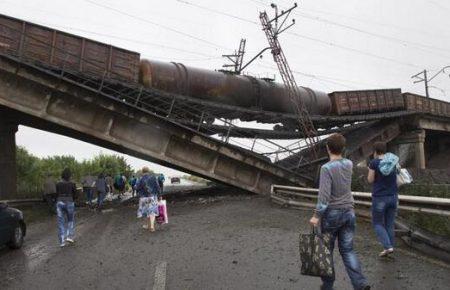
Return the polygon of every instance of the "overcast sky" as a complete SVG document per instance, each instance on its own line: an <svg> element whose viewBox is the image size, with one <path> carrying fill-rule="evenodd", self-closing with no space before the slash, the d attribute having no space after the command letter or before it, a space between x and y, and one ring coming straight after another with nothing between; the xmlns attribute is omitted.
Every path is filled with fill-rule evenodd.
<svg viewBox="0 0 450 290"><path fill-rule="evenodd" d="M413 84L411 76L425 69L432 75L450 63L450 1L440 0L303 0L295 11L296 25L279 38L283 47L298 84L327 92L342 90L401 87L405 91L424 94L423 83ZM259 25L259 12L265 9L272 12L269 5L272 1L285 8L289 7L294 1L240 0L127 0L40 0L0 0L0 13L48 26L139 52L143 58L181 62L187 65L219 70L224 62L220 55L232 52L236 49L241 38L247 38L247 60L267 45L265 36ZM21 126L17 136L17 143L24 146L37 156L45 156L57 154L70 154L79 159L89 158L103 150L106 154L109 150L68 138ZM276 66L268 53L249 67L247 73L257 76L277 76ZM450 85L448 74L440 74L431 83L430 93L432 97L449 101ZM146 162L127 156L128 161L136 168L143 166ZM175 171L153 165L156 170L172 175Z"/></svg>

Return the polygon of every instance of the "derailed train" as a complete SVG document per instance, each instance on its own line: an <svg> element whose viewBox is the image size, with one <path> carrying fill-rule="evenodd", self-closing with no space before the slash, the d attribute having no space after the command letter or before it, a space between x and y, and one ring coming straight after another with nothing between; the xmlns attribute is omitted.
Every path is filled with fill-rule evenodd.
<svg viewBox="0 0 450 290"><path fill-rule="evenodd" d="M180 63L170 63L146 60L141 60L140 65L140 81L144 86L159 89L165 91L225 104L230 105L248 108L254 108L266 111L280 112L285 113L295 113L294 105L290 100L289 95L284 85L273 82L244 75L235 75L217 71L188 67ZM330 113L331 107L330 99L327 94L304 87L299 87L300 97L310 114L325 115Z"/></svg>
<svg viewBox="0 0 450 290"><path fill-rule="evenodd" d="M0 52L27 60L46 67L75 71L96 78L131 83L140 83L147 87L191 97L234 106L281 113L296 113L295 108L284 85L250 76L228 74L222 72L188 67L179 63L170 63L140 59L140 54L78 36L6 16L0 14ZM330 115L363 114L393 110L412 110L450 116L450 104L448 103L411 94L402 94L400 89L336 92L329 94L304 87L299 87L300 97L308 112L313 115Z"/></svg>

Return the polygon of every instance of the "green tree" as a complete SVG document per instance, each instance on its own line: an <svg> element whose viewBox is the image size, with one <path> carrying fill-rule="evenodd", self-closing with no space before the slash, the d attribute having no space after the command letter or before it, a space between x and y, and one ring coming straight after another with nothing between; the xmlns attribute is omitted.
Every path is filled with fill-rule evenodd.
<svg viewBox="0 0 450 290"><path fill-rule="evenodd" d="M48 175L52 175L56 180L60 179L60 175L64 168L68 167L72 172L72 178L75 182L79 183L84 176L89 174L95 176L101 173L109 174L113 176L119 173L123 173L126 177L130 177L134 173L124 157L116 155L99 154L92 159L87 159L80 162L70 155L54 156L43 158L39 158L31 154L24 147L17 147L16 156L17 161L18 187L18 192L21 197L38 197L41 195L44 181Z"/></svg>

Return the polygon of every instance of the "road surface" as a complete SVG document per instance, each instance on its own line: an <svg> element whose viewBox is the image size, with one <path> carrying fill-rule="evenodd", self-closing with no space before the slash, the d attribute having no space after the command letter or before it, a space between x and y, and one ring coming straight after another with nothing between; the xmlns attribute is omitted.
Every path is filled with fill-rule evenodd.
<svg viewBox="0 0 450 290"><path fill-rule="evenodd" d="M240 195L221 197L205 197L169 203L169 224L153 234L141 228L141 222L136 219L136 208L134 204L119 205L101 214L82 209L77 212L76 244L63 248L58 247L54 217L29 226L29 232L23 249L14 251L4 248L0 250L0 289L319 289L319 278L300 276L298 261L298 233L309 229L307 222L310 212L284 208L271 204L267 199L257 196ZM447 289L450 284L450 269L448 265L409 251L406 247L399 247L394 259L381 259L376 256L380 248L369 225L360 220L357 231L356 247L363 264L364 271L374 289ZM337 257L337 278L336 289L350 289L350 284L339 257Z"/></svg>

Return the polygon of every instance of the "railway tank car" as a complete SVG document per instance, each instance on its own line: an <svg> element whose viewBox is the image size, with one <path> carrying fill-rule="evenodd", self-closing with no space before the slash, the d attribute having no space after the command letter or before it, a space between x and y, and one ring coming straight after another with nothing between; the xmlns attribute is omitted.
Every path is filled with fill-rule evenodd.
<svg viewBox="0 0 450 290"><path fill-rule="evenodd" d="M296 113L295 107L289 98L289 95L284 85L273 82L244 75L236 75L215 71L197 68L188 67L180 63L171 63L142 59L140 65L139 80L144 86L157 89L168 92L197 98L209 101L247 108L254 108L269 111L284 113ZM330 99L326 93L299 86L300 97L310 114L319 115L326 115L330 113L331 109L331 104Z"/></svg>

